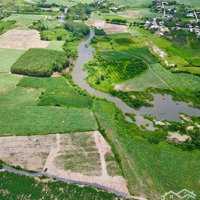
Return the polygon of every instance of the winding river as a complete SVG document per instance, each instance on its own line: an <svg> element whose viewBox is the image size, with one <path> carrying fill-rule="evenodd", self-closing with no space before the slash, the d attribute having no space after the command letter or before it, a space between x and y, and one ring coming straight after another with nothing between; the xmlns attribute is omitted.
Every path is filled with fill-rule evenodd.
<svg viewBox="0 0 200 200"><path fill-rule="evenodd" d="M78 58L72 72L72 76L73 80L78 86L84 90L86 90L89 94L104 98L114 103L123 113L123 114L128 113L132 113L136 114L137 122L135 122L139 125L143 125L149 122L149 127L146 127L150 130L154 130L154 128L150 121L143 118L142 115L147 114L155 115L156 119L165 119L179 121L179 113L182 112L187 114L192 115L200 116L200 110L195 108L190 107L187 103L181 102L174 102L169 94L163 96L159 94L154 95L154 101L152 102L154 106L149 108L143 106L141 109L137 110L130 107L120 99L116 97L114 97L109 94L93 89L85 80L88 76L87 72L83 70L84 66L88 62L93 59L93 52L96 50L91 46L87 46L90 44L91 40L95 35L92 29L89 36L84 41L79 44L78 49ZM18 170L7 165L3 165L3 168L8 171L27 176L32 177L40 177L44 175L50 178L53 178L62 181L70 183L75 183L85 185L90 185L116 194L122 196L127 196L127 194L124 194L117 191L111 190L102 185L92 183L77 181L69 179L63 179L47 173L43 172L30 173L22 170ZM129 117L125 119L130 120Z"/></svg>
<svg viewBox="0 0 200 200"><path fill-rule="evenodd" d="M181 102L175 102L170 95L165 95L163 96L158 94L153 96L155 97L153 102L150 102L155 106L151 107L142 107L141 109L137 110L130 107L124 102L120 99L111 95L94 89L87 83L86 79L88 75L87 71L83 70L85 64L94 58L92 53L96 50L91 46L87 46L90 44L91 40L95 35L92 29L89 36L84 41L79 44L78 49L78 58L72 72L72 78L75 83L81 88L86 91L90 94L106 99L114 103L123 113L123 114L128 113L132 113L136 114L136 119L137 119L136 123L139 125L149 124L149 127L146 127L150 130L153 130L152 124L150 121L143 118L142 115L149 114L155 116L157 120L166 119L172 121L180 121L179 114L180 112L187 113L185 114L200 116L200 110L189 106L187 103ZM129 122L130 118L126 117Z"/></svg>

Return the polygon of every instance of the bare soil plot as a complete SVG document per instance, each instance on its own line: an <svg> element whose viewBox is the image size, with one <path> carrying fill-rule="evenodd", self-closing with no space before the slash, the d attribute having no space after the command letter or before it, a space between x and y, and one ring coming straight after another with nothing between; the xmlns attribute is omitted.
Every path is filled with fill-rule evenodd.
<svg viewBox="0 0 200 200"><path fill-rule="evenodd" d="M41 171L43 168L44 163L45 164L46 160L51 148L56 145L55 140L56 142L56 138L55 135L51 135L47 136L21 136L1 137L0 140L0 160L6 161L6 163L16 166L20 166L23 168L36 171Z"/></svg>
<svg viewBox="0 0 200 200"><path fill-rule="evenodd" d="M143 16L143 14L141 10L129 10L127 11L119 14L119 15L126 18L137 18L135 19L139 18L142 18Z"/></svg>
<svg viewBox="0 0 200 200"><path fill-rule="evenodd" d="M0 159L12 165L19 166L31 170L38 171L45 170L48 174L67 179L71 179L76 181L85 182L92 184L99 184L113 190L129 194L126 181L120 174L120 171L113 154L109 145L98 131L90 132L70 134L58 134L42 136L35 136L1 137L0 140ZM112 171L112 174L109 172Z"/></svg>
<svg viewBox="0 0 200 200"><path fill-rule="evenodd" d="M100 20L98 20L90 19L86 21L86 25L93 27L96 27L100 29L104 29L104 31L108 34L123 33L128 32L128 28L124 25L111 24L104 22L106 21Z"/></svg>
<svg viewBox="0 0 200 200"><path fill-rule="evenodd" d="M14 29L5 33L1 36L0 37L0 48L6 48L15 49L26 50L30 48L46 48L49 44L49 42L47 41L43 41L40 39L40 35L38 31L34 30L24 30Z"/></svg>

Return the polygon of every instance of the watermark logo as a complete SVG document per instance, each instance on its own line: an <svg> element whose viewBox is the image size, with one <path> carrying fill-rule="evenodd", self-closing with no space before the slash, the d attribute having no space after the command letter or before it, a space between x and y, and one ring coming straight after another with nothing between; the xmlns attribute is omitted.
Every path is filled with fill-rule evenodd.
<svg viewBox="0 0 200 200"><path fill-rule="evenodd" d="M180 191L176 193L177 192L171 191L170 191L164 194L161 198L161 200L181 200L179 199L186 200L194 200L196 199L196 195L192 190L192 192L186 189L184 189Z"/></svg>

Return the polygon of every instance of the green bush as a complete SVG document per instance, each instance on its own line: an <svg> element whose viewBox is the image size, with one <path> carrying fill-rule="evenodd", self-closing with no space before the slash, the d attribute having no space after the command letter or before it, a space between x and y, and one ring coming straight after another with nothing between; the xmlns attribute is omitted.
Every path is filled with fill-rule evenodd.
<svg viewBox="0 0 200 200"><path fill-rule="evenodd" d="M84 24L79 23L70 21L66 22L64 25L65 29L66 29L74 34L75 37L83 37L89 34L90 31L88 27Z"/></svg>
<svg viewBox="0 0 200 200"><path fill-rule="evenodd" d="M44 77L50 77L54 71L62 71L64 67L68 66L68 60L64 52L57 51L53 50L44 49L40 49L34 48L36 49L30 49L23 54L13 65L11 68L11 72L16 74L20 74L29 76Z"/></svg>

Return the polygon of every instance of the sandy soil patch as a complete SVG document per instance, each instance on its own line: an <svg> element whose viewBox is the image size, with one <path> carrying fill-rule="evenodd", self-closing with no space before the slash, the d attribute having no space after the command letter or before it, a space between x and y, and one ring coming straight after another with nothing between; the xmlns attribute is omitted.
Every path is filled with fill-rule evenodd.
<svg viewBox="0 0 200 200"><path fill-rule="evenodd" d="M106 162L105 155L108 153L113 156L113 154L109 145L98 131L93 132L68 134L58 134L42 136L25 136L3 137L0 138L0 160L6 161L9 164L36 171L42 171L52 175L67 179L71 179L75 181L86 182L90 184L99 184L110 189L125 193L129 196L129 193L126 180L118 174L111 176L109 175L107 167L110 161Z"/></svg>
<svg viewBox="0 0 200 200"><path fill-rule="evenodd" d="M143 16L143 14L141 10L128 10L128 11L121 14L119 15L126 18L142 18Z"/></svg>
<svg viewBox="0 0 200 200"><path fill-rule="evenodd" d="M167 140L168 138L168 140L173 141L177 143L182 143L188 140L191 140L191 137L187 135L182 135L177 132L173 133L174 132L168 132Z"/></svg>
<svg viewBox="0 0 200 200"><path fill-rule="evenodd" d="M24 30L14 29L5 33L1 36L0 37L0 48L6 48L17 49L26 50L30 48L45 48L49 45L49 41L43 41L40 39L40 35L38 31L34 30Z"/></svg>
<svg viewBox="0 0 200 200"><path fill-rule="evenodd" d="M9 164L22 167L30 170L39 171L43 169L43 165L45 164L47 157L50 152L50 147L55 146L56 136L52 135L47 136L24 136L0 137L0 160L6 161Z"/></svg>
<svg viewBox="0 0 200 200"><path fill-rule="evenodd" d="M91 27L96 27L100 29L104 29L104 30L107 34L122 33L128 32L128 28L126 26L122 25L111 24L104 22L106 21L100 20L98 20L90 19L86 21L86 25L90 26Z"/></svg>

